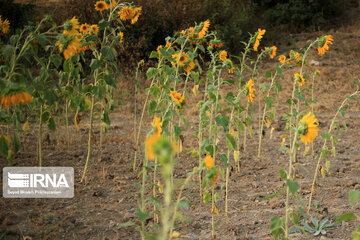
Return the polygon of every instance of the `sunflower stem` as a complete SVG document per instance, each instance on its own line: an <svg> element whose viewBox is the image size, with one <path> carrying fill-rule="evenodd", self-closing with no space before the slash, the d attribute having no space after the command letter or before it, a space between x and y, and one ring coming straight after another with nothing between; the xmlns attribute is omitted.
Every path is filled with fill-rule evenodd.
<svg viewBox="0 0 360 240"><path fill-rule="evenodd" d="M313 196L315 189L315 187L317 176L319 169L321 161L324 158L322 154L324 148L325 150L328 138L325 138L324 141L323 145L321 149L321 152L318 158L317 165L314 174L313 182L312 183L311 190L309 198L308 207L307 212L309 213L311 209L312 196ZM333 129L334 124L337 117L340 112L340 111L344 106L346 102L354 96L360 94L360 92L357 90L352 94L344 99L342 103L335 114L331 122L328 133L330 134Z"/></svg>
<svg viewBox="0 0 360 240"><path fill-rule="evenodd" d="M92 129L93 119L94 101L94 96L92 96L91 99L90 117L90 124L88 138L88 146L87 157L83 172L82 177L80 182L82 183L84 181L86 173L88 166L89 161L91 156L91 143Z"/></svg>
<svg viewBox="0 0 360 240"><path fill-rule="evenodd" d="M40 116L39 122L38 139L38 156L39 166L41 169L42 165L42 121L43 109L43 105L41 105L40 109L40 113L39 117Z"/></svg>

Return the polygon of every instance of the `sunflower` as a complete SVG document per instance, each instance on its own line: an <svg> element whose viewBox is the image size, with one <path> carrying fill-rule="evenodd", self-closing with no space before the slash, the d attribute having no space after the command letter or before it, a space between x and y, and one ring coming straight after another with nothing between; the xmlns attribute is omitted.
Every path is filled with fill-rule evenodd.
<svg viewBox="0 0 360 240"><path fill-rule="evenodd" d="M188 63L188 57L187 53L183 52L181 55L179 51L178 53L173 54L172 57L174 60L175 58L175 62L171 62L173 66L175 66L179 63L180 66L184 66L187 61Z"/></svg>
<svg viewBox="0 0 360 240"><path fill-rule="evenodd" d="M162 131L162 127L161 129L162 123L163 122L161 122L159 117L155 117L153 122L151 124L154 128L155 129L154 134L155 135L161 136L160 135Z"/></svg>
<svg viewBox="0 0 360 240"><path fill-rule="evenodd" d="M171 98L174 100L177 105L181 105L184 101L184 96L183 96L179 93L175 91L171 91L170 94Z"/></svg>
<svg viewBox="0 0 360 240"><path fill-rule="evenodd" d="M93 24L95 25L91 25L91 27L90 27L92 35L97 35L98 34L99 28L97 24Z"/></svg>
<svg viewBox="0 0 360 240"><path fill-rule="evenodd" d="M80 27L80 32L82 32L84 34L88 33L89 29L89 25L85 23L86 24L82 24Z"/></svg>
<svg viewBox="0 0 360 240"><path fill-rule="evenodd" d="M63 32L64 35L68 35L70 36L77 35L78 33L79 26L79 22L77 18L75 17L74 16L71 20L67 20L64 25L64 29L65 29Z"/></svg>
<svg viewBox="0 0 360 240"><path fill-rule="evenodd" d="M58 42L57 45L58 46L60 51L62 52L63 51L64 58L67 59L68 59L77 54L80 52L81 45L80 40L81 42L81 38L77 37L73 37L69 39L67 39L67 41L65 44L65 48L63 43Z"/></svg>
<svg viewBox="0 0 360 240"><path fill-rule="evenodd" d="M280 63L284 64L283 63L286 61L286 56L284 55L280 55L278 59Z"/></svg>
<svg viewBox="0 0 360 240"><path fill-rule="evenodd" d="M157 51L159 55L161 54L160 49L163 48L163 45L159 45L157 48Z"/></svg>
<svg viewBox="0 0 360 240"><path fill-rule="evenodd" d="M97 1L95 4L95 10L99 11L103 11L107 9L108 9L108 4L104 1Z"/></svg>
<svg viewBox="0 0 360 240"><path fill-rule="evenodd" d="M253 89L254 83L252 79L250 79L247 84L248 92L248 102L253 102L254 98L255 98L255 94L253 93L257 90L254 88Z"/></svg>
<svg viewBox="0 0 360 240"><path fill-rule="evenodd" d="M276 56L276 52L277 48L276 46L273 46L271 47L272 51L270 57L272 59Z"/></svg>
<svg viewBox="0 0 360 240"><path fill-rule="evenodd" d="M191 70L193 69L195 65L193 61L191 61L188 65L185 70L187 74L190 74Z"/></svg>
<svg viewBox="0 0 360 240"><path fill-rule="evenodd" d="M166 42L166 43L165 47L168 48L172 47L171 46L171 42Z"/></svg>
<svg viewBox="0 0 360 240"><path fill-rule="evenodd" d="M225 61L227 58L227 52L224 50L222 50L219 55L219 59L222 61Z"/></svg>
<svg viewBox="0 0 360 240"><path fill-rule="evenodd" d="M321 37L318 41L318 48L317 48L319 56L320 55L324 55L326 51L330 50L329 49L329 45L328 47L329 44L333 44L333 39L332 35L328 35Z"/></svg>
<svg viewBox="0 0 360 240"><path fill-rule="evenodd" d="M255 42L253 48L256 51L258 51L258 47L260 43L260 41L263 37L264 33L265 35L266 30L264 28L263 30L259 28L257 33Z"/></svg>
<svg viewBox="0 0 360 240"><path fill-rule="evenodd" d="M214 176L211 180L212 184L215 184L217 181L219 176L220 176L219 172L217 172L215 176L215 178Z"/></svg>
<svg viewBox="0 0 360 240"><path fill-rule="evenodd" d="M107 9L111 9L110 8L114 9L115 8L117 4L116 0L112 0L111 3L111 4L106 3Z"/></svg>
<svg viewBox="0 0 360 240"><path fill-rule="evenodd" d="M211 169L215 167L215 160L211 157L213 156L207 155L205 158L205 162L204 160L206 167Z"/></svg>
<svg viewBox="0 0 360 240"><path fill-rule="evenodd" d="M116 35L120 37L119 42L122 43L123 43L123 41L124 33L122 32L120 32Z"/></svg>
<svg viewBox="0 0 360 240"><path fill-rule="evenodd" d="M32 98L29 92L20 92L11 95L3 96L1 100L1 105L6 108L12 106L17 105L20 103L25 104L31 102L32 102Z"/></svg>
<svg viewBox="0 0 360 240"><path fill-rule="evenodd" d="M318 122L314 115L313 116L312 112L309 112L307 115L303 116L303 117L300 121L299 132L301 136L301 141L306 145L309 143L313 142L313 141L318 135Z"/></svg>
<svg viewBox="0 0 360 240"><path fill-rule="evenodd" d="M2 32L5 36L8 32L9 30L10 23L8 19L7 20L6 18L2 24ZM0 24L1 26L1 22Z"/></svg>
<svg viewBox="0 0 360 240"><path fill-rule="evenodd" d="M155 159L154 145L159 141L161 137L160 135L152 134L147 137L145 141L145 153L148 160L150 160L150 161Z"/></svg>
<svg viewBox="0 0 360 240"><path fill-rule="evenodd" d="M300 86L303 86L305 83L305 78L303 77L304 76L298 73L295 73L294 76L295 79Z"/></svg>
<svg viewBox="0 0 360 240"><path fill-rule="evenodd" d="M203 26L201 30L198 34L198 36L200 39L204 37L206 35L206 31L207 32L210 25L210 20L207 20L203 22Z"/></svg>
<svg viewBox="0 0 360 240"><path fill-rule="evenodd" d="M132 19L135 13L134 12L132 7L127 6L125 7L118 12L118 16L119 15L121 20L123 21Z"/></svg>
<svg viewBox="0 0 360 240"><path fill-rule="evenodd" d="M136 7L138 8L134 8L133 11L134 16L131 20L131 24L135 24L138 20L139 16L141 15L142 7Z"/></svg>

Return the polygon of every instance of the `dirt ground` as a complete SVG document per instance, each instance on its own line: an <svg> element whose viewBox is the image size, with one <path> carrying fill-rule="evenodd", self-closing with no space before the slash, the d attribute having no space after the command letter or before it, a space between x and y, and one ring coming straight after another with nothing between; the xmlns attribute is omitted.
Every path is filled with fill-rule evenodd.
<svg viewBox="0 0 360 240"><path fill-rule="evenodd" d="M80 183L87 152L87 118L80 123L80 133L72 125L72 134L70 148L66 147L64 129L60 126L55 133L45 132L44 137L43 162L45 166L69 166L75 168L75 197L71 199L0 199L0 239L137 239L141 238L134 226L118 228L118 224L129 221L137 222L135 211L138 206L139 192L135 183L139 182L138 173L132 171L134 153L133 102L128 100L133 98L131 91L122 91L118 94L123 103L110 116L112 124L104 139L103 151L101 157L98 142L99 137L98 122L94 132L93 154L85 183ZM279 177L278 169L288 169L288 159L286 154L279 151L281 140L280 135L286 133L280 118L286 109L284 103L272 125L275 129L270 140L270 129L265 129L261 162L257 158L258 125L256 120L254 127L254 137L248 140L247 153L241 152L241 171L232 170L230 180L229 203L229 217L224 217L224 190L221 186L225 180L220 178L219 185L220 199L218 203L220 215L216 216L216 231L217 239L272 239L270 232L270 220L272 216L283 217L285 213L284 198L285 200L284 184ZM318 116L320 132L327 130L331 120L344 98L356 90L360 85L360 36L359 23L349 27L343 28L325 33L319 32L290 36L296 45L279 47L278 54L305 47L310 41L323 34L332 34L334 38L334 45L330 46L330 51L321 57L314 53L310 60L320 61L320 66L312 66L321 71L320 78L317 84L320 90L316 93L318 100L315 106ZM331 162L330 171L325 178L318 178L314 200L316 206L310 214L318 219L325 217L334 222L335 217L345 212L360 213L360 203L350 206L348 199L348 193L350 189L360 190L360 101L358 97L346 107L346 116L338 119L347 123L347 130L343 127L335 134L338 138L336 157L327 157ZM197 176L183 193L190 206L181 212L189 220L175 225L181 239L210 239L211 231L210 205L199 204ZM298 164L302 164L304 168L298 167L296 178L301 187L299 191L306 205L316 164L309 153L307 156L298 156ZM36 166L36 126L22 137L22 150L13 161L15 166ZM191 124L184 134L185 140L184 149L197 145L193 127L197 123L195 103L201 96L196 97L190 94L185 115ZM315 237L308 233L308 239L333 239L343 240L351 238L351 231L355 229L356 221L337 225L325 235ZM180 154L175 170L175 179L182 179L199 163L184 151ZM284 90L279 98L281 104L290 96L290 86L291 72L287 72L282 83ZM317 153L322 145L322 137L317 137L314 146ZM6 159L0 157L0 168L6 167ZM295 235L291 239L307 239L304 235ZM130 84L122 82L119 89L126 89ZM274 61L265 63L266 68L274 67ZM144 127L143 135L149 130L148 124ZM150 218L149 227L153 224ZM146 119L148 123L152 120Z"/></svg>

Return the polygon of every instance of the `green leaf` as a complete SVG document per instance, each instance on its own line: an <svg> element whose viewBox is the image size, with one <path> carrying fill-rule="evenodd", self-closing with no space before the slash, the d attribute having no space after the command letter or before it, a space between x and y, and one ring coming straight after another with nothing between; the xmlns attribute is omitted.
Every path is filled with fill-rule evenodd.
<svg viewBox="0 0 360 240"><path fill-rule="evenodd" d="M146 221L149 217L149 213L143 212L139 209L136 209L136 214L139 220L142 222Z"/></svg>
<svg viewBox="0 0 360 240"><path fill-rule="evenodd" d="M1 51L2 49L2 53L5 59L10 57L14 55L15 55L15 47L11 45L3 45Z"/></svg>
<svg viewBox="0 0 360 240"><path fill-rule="evenodd" d="M341 107L338 111L341 113L342 117L346 116L345 115L345 112Z"/></svg>
<svg viewBox="0 0 360 240"><path fill-rule="evenodd" d="M216 116L215 120L217 124L218 125L223 127L225 133L227 130L227 129L229 122L229 118L225 115L218 114L220 115Z"/></svg>
<svg viewBox="0 0 360 240"><path fill-rule="evenodd" d="M0 139L0 152L5 158L8 154L9 149L9 145L8 143L4 136L1 136Z"/></svg>
<svg viewBox="0 0 360 240"><path fill-rule="evenodd" d="M104 78L104 79L106 83L107 84L115 88L116 89L117 87L114 75L112 74L107 74L109 75L105 75Z"/></svg>
<svg viewBox="0 0 360 240"><path fill-rule="evenodd" d="M266 79L271 78L272 74L271 71L266 71L265 76Z"/></svg>
<svg viewBox="0 0 360 240"><path fill-rule="evenodd" d="M149 106L148 110L150 118L153 114L154 114L156 110L157 104L154 100L153 100L149 102Z"/></svg>
<svg viewBox="0 0 360 240"><path fill-rule="evenodd" d="M101 51L102 58L108 61L114 61L116 56L117 56L117 55L116 51L112 48L107 47L103 47Z"/></svg>
<svg viewBox="0 0 360 240"><path fill-rule="evenodd" d="M321 159L327 158L326 157L328 154L328 148L326 147L324 147L321 152Z"/></svg>
<svg viewBox="0 0 360 240"><path fill-rule="evenodd" d="M129 221L124 223L118 224L118 226L119 228L132 226L135 225L133 222Z"/></svg>
<svg viewBox="0 0 360 240"><path fill-rule="evenodd" d="M106 110L104 110L102 118L102 122L103 122L107 125L109 126L111 124L110 119L108 113L108 111Z"/></svg>
<svg viewBox="0 0 360 240"><path fill-rule="evenodd" d="M265 96L264 98L265 104L266 102L266 106L269 110L272 106L273 102L273 98L271 96L267 97L269 96Z"/></svg>
<svg viewBox="0 0 360 240"><path fill-rule="evenodd" d="M322 134L323 139L328 139L330 137L330 133L325 131L323 131Z"/></svg>
<svg viewBox="0 0 360 240"><path fill-rule="evenodd" d="M270 221L270 229L272 236L273 234L274 239L276 239L284 233L283 228L283 226L285 222L285 220L276 216L273 216Z"/></svg>
<svg viewBox="0 0 360 240"><path fill-rule="evenodd" d="M298 223L300 219L299 215L293 212L291 213L290 214L290 219L294 224L298 224Z"/></svg>
<svg viewBox="0 0 360 240"><path fill-rule="evenodd" d="M156 52L158 51L152 51L150 55L150 58L158 58L159 56L160 55Z"/></svg>
<svg viewBox="0 0 360 240"><path fill-rule="evenodd" d="M158 96L161 91L161 90L155 83L150 89L151 94L153 95L156 100Z"/></svg>
<svg viewBox="0 0 360 240"><path fill-rule="evenodd" d="M110 26L110 22L103 19L101 21L100 20L98 25L100 29L103 29L109 26Z"/></svg>
<svg viewBox="0 0 360 240"><path fill-rule="evenodd" d="M14 152L17 153L18 153L19 149L20 151L20 146L21 144L19 135L16 131L16 134L15 132L13 136L14 148Z"/></svg>
<svg viewBox="0 0 360 240"><path fill-rule="evenodd" d="M236 143L234 137L230 134L226 134L226 144L228 148L229 151L231 151L236 148Z"/></svg>
<svg viewBox="0 0 360 240"><path fill-rule="evenodd" d="M330 169L330 162L331 161L327 160L325 166L328 173Z"/></svg>
<svg viewBox="0 0 360 240"><path fill-rule="evenodd" d="M352 231L351 237L352 235L353 240L360 240L360 230L356 231L357 230Z"/></svg>
<svg viewBox="0 0 360 240"><path fill-rule="evenodd" d="M287 183L286 181L288 187L289 187L290 192L294 195L295 195L295 194L299 188L299 186L298 182L290 180L291 179L287 179Z"/></svg>
<svg viewBox="0 0 360 240"><path fill-rule="evenodd" d="M152 67L148 69L146 75L148 79L153 79L151 78L155 77L158 72L158 69L154 68L152 68Z"/></svg>
<svg viewBox="0 0 360 240"><path fill-rule="evenodd" d="M211 200L211 196L210 193L206 192L203 194L203 200L206 204L207 203Z"/></svg>
<svg viewBox="0 0 360 240"><path fill-rule="evenodd" d="M354 219L356 219L356 215L353 213L345 213L341 215L337 218L336 223L337 224L338 224L344 221L350 221Z"/></svg>
<svg viewBox="0 0 360 240"><path fill-rule="evenodd" d="M281 78L284 79L284 77L282 73L283 73L283 71L282 67L280 67L277 63L276 68L276 70Z"/></svg>
<svg viewBox="0 0 360 240"><path fill-rule="evenodd" d="M279 173L281 180L283 180L287 178L287 174L285 170L281 169L280 168Z"/></svg>
<svg viewBox="0 0 360 240"><path fill-rule="evenodd" d="M230 166L228 164L228 159L226 154L221 154L220 157L221 162L223 162L225 166L226 167Z"/></svg>
<svg viewBox="0 0 360 240"><path fill-rule="evenodd" d="M97 59L92 59L90 65L91 71L95 71L97 69L101 66L101 61Z"/></svg>
<svg viewBox="0 0 360 240"><path fill-rule="evenodd" d="M352 188L349 192L349 201L351 205L355 204L360 198L360 191L353 189Z"/></svg>
<svg viewBox="0 0 360 240"><path fill-rule="evenodd" d="M56 68L59 68L61 64L61 60L62 61L59 55L51 55L49 58L50 61L54 64Z"/></svg>
<svg viewBox="0 0 360 240"><path fill-rule="evenodd" d="M56 124L54 120L53 116L50 116L47 122L47 124L48 128L52 131L55 131L56 129Z"/></svg>
<svg viewBox="0 0 360 240"><path fill-rule="evenodd" d="M178 140L181 134L182 130L181 126L178 126L174 125L174 130L176 140L177 138Z"/></svg>
<svg viewBox="0 0 360 240"><path fill-rule="evenodd" d="M45 48L46 40L46 39L43 35L34 33L32 33L32 35L37 41L38 39L39 44L44 48Z"/></svg>

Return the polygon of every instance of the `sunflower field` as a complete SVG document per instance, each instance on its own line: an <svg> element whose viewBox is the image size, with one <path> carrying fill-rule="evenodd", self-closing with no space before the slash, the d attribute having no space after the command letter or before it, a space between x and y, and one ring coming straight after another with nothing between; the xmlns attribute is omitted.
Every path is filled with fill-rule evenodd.
<svg viewBox="0 0 360 240"><path fill-rule="evenodd" d="M13 23L5 16L0 16L0 162L2 167L74 167L74 197L54 199L38 198L1 198L0 239L277 239L347 239L360 240L360 204L359 99L360 21L355 21L351 27L300 34L293 37L297 42L290 46L270 44L265 40L270 32L261 26L246 35L246 40L235 43L239 52L231 53L228 34L214 30L211 16L181 29L176 29L144 58L137 59L135 67L121 55L129 45L127 33L142 28L139 22L147 10L144 6L116 0L96 1L91 10L95 15L87 23L75 15L58 25L51 15L45 15L39 22L30 23L23 28L11 29ZM128 73L121 72L126 66ZM3 173L3 184L7 176Z"/></svg>

